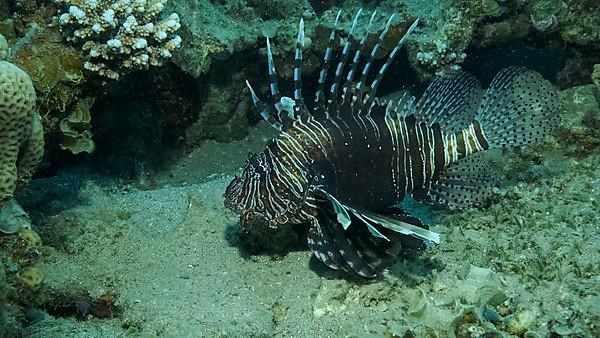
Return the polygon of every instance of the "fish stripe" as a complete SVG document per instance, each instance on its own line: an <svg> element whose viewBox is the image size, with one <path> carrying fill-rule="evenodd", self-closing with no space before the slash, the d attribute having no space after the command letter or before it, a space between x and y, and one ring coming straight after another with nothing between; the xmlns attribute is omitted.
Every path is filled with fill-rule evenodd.
<svg viewBox="0 0 600 338"><path fill-rule="evenodd" d="M302 59L302 48L304 44L304 22L302 18L300 20L295 52L294 71L294 90L295 110L298 111L303 108L302 85L301 75Z"/></svg>
<svg viewBox="0 0 600 338"><path fill-rule="evenodd" d="M275 102L279 102L281 98L278 88L278 79L276 70L274 64L272 52L269 38L267 36L267 59L269 80L270 84L269 86L272 98Z"/></svg>
<svg viewBox="0 0 600 338"><path fill-rule="evenodd" d="M342 53L340 60L337 65L335 74L334 81L330 89L330 96L328 100L328 104L327 111L331 114L334 109L337 117L339 110L337 110L338 103L338 99L339 87L341 83L343 69L348 60L350 52L350 39L354 31L359 17L362 12L362 8L357 11L357 12L353 20L353 22L347 38L343 48Z"/></svg>
<svg viewBox="0 0 600 338"><path fill-rule="evenodd" d="M339 19L341 14L341 10L337 13L335 21L334 27L330 33L326 49L324 54L322 67L320 71L319 76L317 87L315 94L315 101L314 112L322 112L326 118L330 118L329 112L325 109L324 90L325 83L328 71L330 66L331 60L332 50L335 39L336 32L338 25Z"/></svg>
<svg viewBox="0 0 600 338"><path fill-rule="evenodd" d="M388 20L383 31L381 32L375 45L372 50L366 63L362 70L361 77L356 86L356 90L359 92L355 96L362 100L363 94L365 93L365 89L363 86L366 82L371 66L380 47L390 27L392 21L395 17L395 14L392 14ZM363 101L360 103L366 106L367 102ZM376 13L374 11L373 15ZM353 102L354 104L354 97Z"/></svg>
<svg viewBox="0 0 600 338"><path fill-rule="evenodd" d="M371 89L370 90L365 98L365 105L369 105L375 99L375 95L377 91L379 85L385 73L395 58L399 49L403 46L406 40L412 33L416 28L420 20L418 17L411 25L402 37L398 42L395 47L389 55L386 61L378 73L375 79L371 85Z"/></svg>
<svg viewBox="0 0 600 338"><path fill-rule="evenodd" d="M344 85L344 92L342 96L342 104L346 99L346 93L349 89L352 96L352 105L355 100L355 91L360 89L360 82L353 86L353 78L359 65L362 54L365 54L366 50L366 41L370 33L373 21L377 11L374 11L371 16L368 24L367 25L365 34L362 37L359 43L359 46L355 53L352 64Z"/></svg>

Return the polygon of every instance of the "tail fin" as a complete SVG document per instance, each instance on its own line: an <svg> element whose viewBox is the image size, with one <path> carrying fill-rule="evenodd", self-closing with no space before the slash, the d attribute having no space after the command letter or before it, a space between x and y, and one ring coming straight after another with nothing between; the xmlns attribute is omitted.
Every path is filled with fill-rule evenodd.
<svg viewBox="0 0 600 338"><path fill-rule="evenodd" d="M560 106L557 93L550 82L544 79L540 74L522 67L509 67L497 74L486 93L475 119L480 125L487 142L490 148L499 148L516 147L540 141L557 125Z"/></svg>

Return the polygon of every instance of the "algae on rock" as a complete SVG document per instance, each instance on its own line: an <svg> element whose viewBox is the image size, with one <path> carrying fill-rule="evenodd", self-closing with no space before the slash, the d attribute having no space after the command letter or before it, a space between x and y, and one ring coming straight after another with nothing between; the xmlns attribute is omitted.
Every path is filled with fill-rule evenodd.
<svg viewBox="0 0 600 338"><path fill-rule="evenodd" d="M9 294L13 292L12 288L8 283L5 273L4 262L0 261L0 331L3 337L18 337L22 335L21 327L16 320L13 313L11 313L11 308L8 302Z"/></svg>
<svg viewBox="0 0 600 338"><path fill-rule="evenodd" d="M600 89L593 84L589 85L575 87L562 91L560 95L569 114L563 114L562 122L555 133L564 150L568 153L578 157L584 156L596 151L600 148Z"/></svg>
<svg viewBox="0 0 600 338"><path fill-rule="evenodd" d="M591 77L592 77L592 81L595 85L597 88L597 92L599 92L600 94L600 64L595 64L593 68L593 71Z"/></svg>
<svg viewBox="0 0 600 338"><path fill-rule="evenodd" d="M259 36L259 18L251 9L243 6L236 12L226 13L227 6L220 6L208 0L193 0L191 1L170 1L167 5L167 10L182 13L181 18L182 27L179 32L183 41L183 47L174 54L174 62L182 69L197 78L207 73L216 61L222 60L245 49L250 49L256 42ZM246 19L231 17L235 14L239 15L245 12L249 14Z"/></svg>
<svg viewBox="0 0 600 338"><path fill-rule="evenodd" d="M188 145L198 145L202 140L213 139L217 141L224 142L243 138L246 134L248 129L249 123L247 116L251 105L248 100L244 99L243 92L244 84L239 79L239 73L231 83L223 87L211 86L208 89L207 100L202 106L197 119L186 131L186 139Z"/></svg>

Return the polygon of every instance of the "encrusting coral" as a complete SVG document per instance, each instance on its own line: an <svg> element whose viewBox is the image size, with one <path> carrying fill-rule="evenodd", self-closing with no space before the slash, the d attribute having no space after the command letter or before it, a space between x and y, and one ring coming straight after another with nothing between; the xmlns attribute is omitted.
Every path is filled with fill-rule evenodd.
<svg viewBox="0 0 600 338"><path fill-rule="evenodd" d="M133 70L145 69L151 66L161 66L165 60L171 58L172 52L181 46L181 37L175 33L180 27L179 17L177 13L172 13L163 20L158 19L167 0L53 0L66 11L59 13L58 18L59 23L66 35L67 40L81 46L88 58L84 65L86 69L112 79L118 79L123 75Z"/></svg>
<svg viewBox="0 0 600 338"><path fill-rule="evenodd" d="M43 154L44 146L43 131L40 117L35 109L36 95L32 82L28 74L20 68L8 61L0 60L0 232L11 233L30 226L27 215L14 199L13 194L16 189L29 181ZM6 56L8 47L6 43L0 42L0 56ZM4 37L0 36L0 41L5 41Z"/></svg>

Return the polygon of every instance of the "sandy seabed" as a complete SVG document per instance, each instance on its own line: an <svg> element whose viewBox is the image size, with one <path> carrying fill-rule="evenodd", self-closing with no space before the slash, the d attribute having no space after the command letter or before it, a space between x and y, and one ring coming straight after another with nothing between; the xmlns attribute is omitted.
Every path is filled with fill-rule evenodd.
<svg viewBox="0 0 600 338"><path fill-rule="evenodd" d="M61 317L48 316L26 328L26 337L453 337L544 337L549 336L600 337L600 155L594 154L575 159L556 151L541 155L543 160L520 174L532 178L505 185L498 190L499 201L488 209L460 212L426 209L418 210L442 236L442 243L428 248L418 257L401 258L382 278L366 282L324 268L304 246L304 239L288 229L268 233L265 242L281 240L297 242L282 253L268 250L249 253L247 241L259 238L241 234L237 217L223 207L223 191L249 150L259 150L266 140L261 129L248 139L228 146L209 142L186 157L169 171L145 178L140 184L111 187L86 179L70 186L68 176L33 182L32 191L43 195L26 207L45 206L43 226L39 229L46 242L37 266L47 273L43 288L65 292L88 292L93 298L110 292L116 297L119 310L112 319ZM495 161L508 167L522 160L524 156L497 154Z"/></svg>

